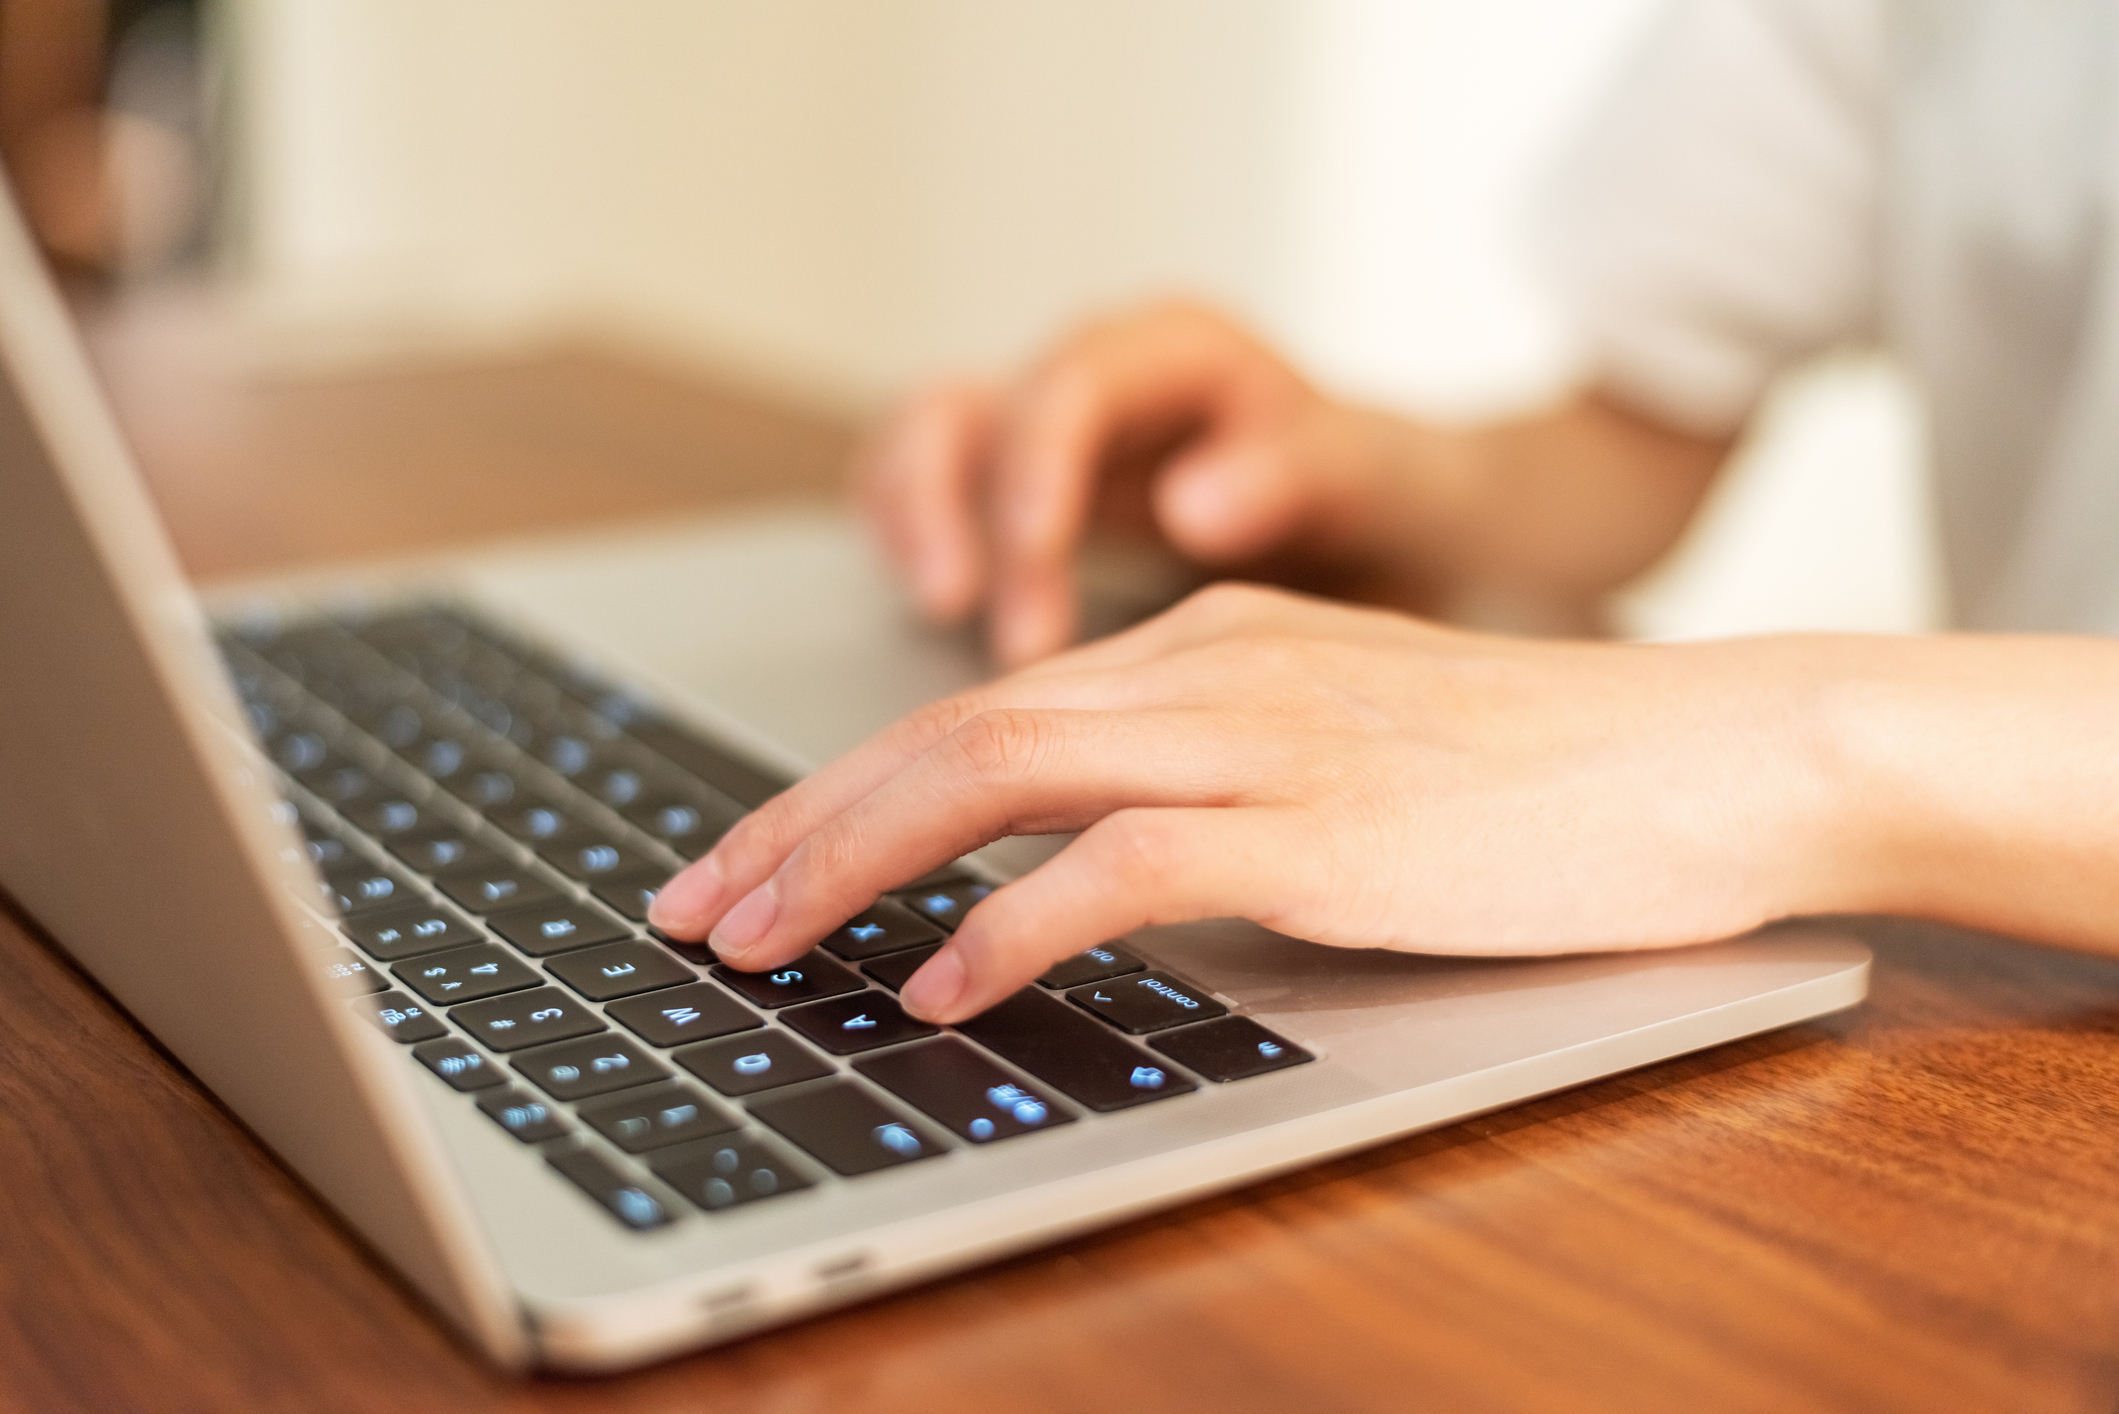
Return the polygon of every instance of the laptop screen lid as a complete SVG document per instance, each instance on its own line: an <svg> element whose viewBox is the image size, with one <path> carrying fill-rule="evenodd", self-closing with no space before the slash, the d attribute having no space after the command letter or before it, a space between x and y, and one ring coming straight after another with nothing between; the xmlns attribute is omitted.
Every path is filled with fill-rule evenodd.
<svg viewBox="0 0 2119 1414"><path fill-rule="evenodd" d="M410 1093L413 1078L326 988L317 955L336 940L300 903L319 883L280 809L193 597L62 304L5 186L0 184L0 658L10 677L0 696L0 885L149 1030L497 1361L521 1366L531 1355L520 1316Z"/></svg>

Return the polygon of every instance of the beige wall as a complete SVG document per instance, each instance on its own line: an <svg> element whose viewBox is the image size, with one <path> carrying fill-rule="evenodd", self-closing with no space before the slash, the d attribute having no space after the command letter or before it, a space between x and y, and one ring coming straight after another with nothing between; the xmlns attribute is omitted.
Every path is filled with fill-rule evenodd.
<svg viewBox="0 0 2119 1414"><path fill-rule="evenodd" d="M241 289L266 357L328 361L442 352L587 332L818 398L869 406L933 370L1006 363L1081 313L1159 289L1181 288L1234 305L1339 385L1414 407L1461 415L1536 400L1573 373L1567 337L1540 296L1521 239L1540 177L1655 4L1653 0L642 0L602 6L546 0L234 0L243 174ZM1836 365L1799 386L1702 534L1633 605L1642 632L1679 634L1800 624L1913 627L1932 617L1935 598L1906 399L1874 365Z"/></svg>

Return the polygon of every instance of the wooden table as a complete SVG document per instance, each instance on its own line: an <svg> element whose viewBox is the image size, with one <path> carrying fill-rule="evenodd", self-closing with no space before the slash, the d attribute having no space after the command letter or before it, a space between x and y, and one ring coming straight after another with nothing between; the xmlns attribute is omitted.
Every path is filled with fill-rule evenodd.
<svg viewBox="0 0 2119 1414"><path fill-rule="evenodd" d="M1873 1000L1856 1013L1743 1042L1422 1136L682 1361L612 1380L506 1379L484 1369L223 1111L17 913L0 913L0 1406L10 1411L251 1410L969 1411L1710 1410L2113 1410L2119 1387L2119 964L1898 922L1859 924L1879 953ZM211 574L765 495L827 491L848 443L846 429L589 352L360 379L257 383L216 374L183 319L109 325L102 349L188 562Z"/></svg>

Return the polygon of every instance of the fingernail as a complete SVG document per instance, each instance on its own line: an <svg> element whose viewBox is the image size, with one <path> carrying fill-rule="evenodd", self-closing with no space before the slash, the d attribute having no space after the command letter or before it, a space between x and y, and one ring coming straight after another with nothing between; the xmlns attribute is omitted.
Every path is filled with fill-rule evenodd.
<svg viewBox="0 0 2119 1414"><path fill-rule="evenodd" d="M962 963L955 948L946 948L927 961L904 986L900 994L900 1002L909 1013L922 1020L939 1020L954 1005L963 993L966 979Z"/></svg>
<svg viewBox="0 0 2119 1414"><path fill-rule="evenodd" d="M778 911L776 881L769 880L736 903L723 918L708 939L710 947L726 961L736 962L756 944L772 926Z"/></svg>
<svg viewBox="0 0 2119 1414"><path fill-rule="evenodd" d="M654 927L679 938L693 937L700 933L722 895L724 883L716 860L709 856L676 875L660 890L649 908L648 921Z"/></svg>

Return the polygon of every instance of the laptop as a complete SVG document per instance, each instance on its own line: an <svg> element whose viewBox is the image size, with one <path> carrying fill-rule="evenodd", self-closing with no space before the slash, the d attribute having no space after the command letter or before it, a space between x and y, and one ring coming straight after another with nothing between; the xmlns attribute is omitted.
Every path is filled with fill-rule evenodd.
<svg viewBox="0 0 2119 1414"><path fill-rule="evenodd" d="M608 1371L698 1348L1357 1148L1857 1004L1870 954L1832 927L1794 922L1714 945L1645 954L1486 961L1323 948L1232 920L1145 931L1075 955L979 1019L938 1032L898 1009L895 989L960 918L1054 843L1010 840L885 896L788 967L742 975L645 927L645 902L662 880L787 782L920 702L975 681L981 668L966 642L919 630L853 525L824 513L770 515L237 587L202 603L183 579L65 314L12 207L0 198L0 845L0 886L477 1348L502 1367Z"/></svg>

